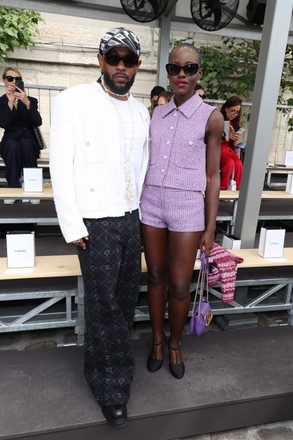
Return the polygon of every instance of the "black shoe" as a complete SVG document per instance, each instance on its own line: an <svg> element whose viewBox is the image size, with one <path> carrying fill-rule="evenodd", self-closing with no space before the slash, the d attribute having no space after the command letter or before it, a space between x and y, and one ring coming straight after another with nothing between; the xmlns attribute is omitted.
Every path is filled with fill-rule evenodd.
<svg viewBox="0 0 293 440"><path fill-rule="evenodd" d="M163 359L157 359L152 357L151 354L154 353L155 353L157 357L157 352L160 348L164 353L164 348L166 337L164 333L163 341L162 341L159 343L153 342L152 350L150 355L147 360L147 367L150 372L155 372L159 370L162 367L163 363Z"/></svg>
<svg viewBox="0 0 293 440"><path fill-rule="evenodd" d="M175 378L180 379L184 376L185 372L185 366L182 360L179 364L178 361L178 357L182 358L181 350L181 346L177 349L170 347L170 345L168 343L169 355L171 355L172 351L175 355L175 363L171 362L169 364L169 369L171 373Z"/></svg>
<svg viewBox="0 0 293 440"><path fill-rule="evenodd" d="M127 408L125 404L120 404L122 405L103 405L101 406L102 412L105 418L110 425L116 428L122 428L126 426L127 424Z"/></svg>

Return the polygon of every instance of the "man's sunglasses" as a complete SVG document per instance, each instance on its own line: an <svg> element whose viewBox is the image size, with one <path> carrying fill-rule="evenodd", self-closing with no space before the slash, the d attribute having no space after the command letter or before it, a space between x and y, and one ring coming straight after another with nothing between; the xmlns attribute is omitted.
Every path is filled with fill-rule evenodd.
<svg viewBox="0 0 293 440"><path fill-rule="evenodd" d="M111 66L115 66L119 65L119 64L122 60L126 68L131 68L135 67L138 63L138 57L133 54L127 55L121 58L118 54L109 52L105 54L104 59L107 64Z"/></svg>
<svg viewBox="0 0 293 440"><path fill-rule="evenodd" d="M187 76L192 76L196 74L200 66L199 65L194 63L181 66L177 64L168 63L167 65L166 63L166 68L168 75L173 76L179 75L182 69L184 73Z"/></svg>
<svg viewBox="0 0 293 440"><path fill-rule="evenodd" d="M22 81L22 77L18 76L16 77L8 75L9 76L5 76L5 79L9 82L13 82L13 80L20 81Z"/></svg>

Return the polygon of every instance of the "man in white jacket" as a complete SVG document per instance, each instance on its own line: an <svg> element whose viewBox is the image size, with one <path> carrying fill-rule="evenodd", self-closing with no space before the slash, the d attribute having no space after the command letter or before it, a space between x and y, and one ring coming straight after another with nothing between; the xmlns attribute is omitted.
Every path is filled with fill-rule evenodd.
<svg viewBox="0 0 293 440"><path fill-rule="evenodd" d="M139 214L139 200L148 161L148 136L149 114L145 106L137 101L129 92L141 63L140 56L141 51L139 40L134 33L124 28L111 29L100 41L98 60L102 75L101 81L72 87L62 92L55 98L52 114L50 167L56 208L61 229L66 241L77 246L85 289L86 338L84 372L87 380L98 402L107 421L114 427L124 427L127 422L127 405L134 368L134 352L130 336L139 288L141 263L141 248Z"/></svg>

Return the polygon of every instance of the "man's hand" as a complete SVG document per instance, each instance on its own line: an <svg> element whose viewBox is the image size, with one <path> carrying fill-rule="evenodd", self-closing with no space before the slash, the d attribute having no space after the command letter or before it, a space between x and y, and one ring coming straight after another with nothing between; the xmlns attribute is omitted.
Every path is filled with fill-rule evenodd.
<svg viewBox="0 0 293 440"><path fill-rule="evenodd" d="M90 238L87 236L85 237L83 237L80 239L72 241L71 243L82 248L84 251L86 248L86 241Z"/></svg>

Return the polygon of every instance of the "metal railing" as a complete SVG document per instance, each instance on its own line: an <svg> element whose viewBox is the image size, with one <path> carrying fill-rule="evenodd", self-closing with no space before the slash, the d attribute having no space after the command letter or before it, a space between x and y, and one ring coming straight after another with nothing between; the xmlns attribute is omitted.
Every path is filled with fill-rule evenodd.
<svg viewBox="0 0 293 440"><path fill-rule="evenodd" d="M268 159L268 163L274 164L277 163L283 163L283 158L285 150L293 150L293 132L289 132L288 127L288 122L289 118L293 117L293 106L277 105L271 142ZM42 132L48 147L47 149L42 151L42 157L48 157L50 149L49 150L50 143L49 139L50 135L51 109L53 99L59 92L65 89L64 87L60 87L43 85L27 84L25 86L29 95L37 98L39 103L39 110L42 116L43 121L42 128ZM244 102L242 108L242 126L247 129L244 136L244 143L246 139L249 126L249 116L252 104ZM145 105L149 106L149 95L140 93L132 93L136 98ZM224 101L221 100L217 101L207 100L206 102L215 105L220 108ZM4 86L0 84L0 91L4 92Z"/></svg>

